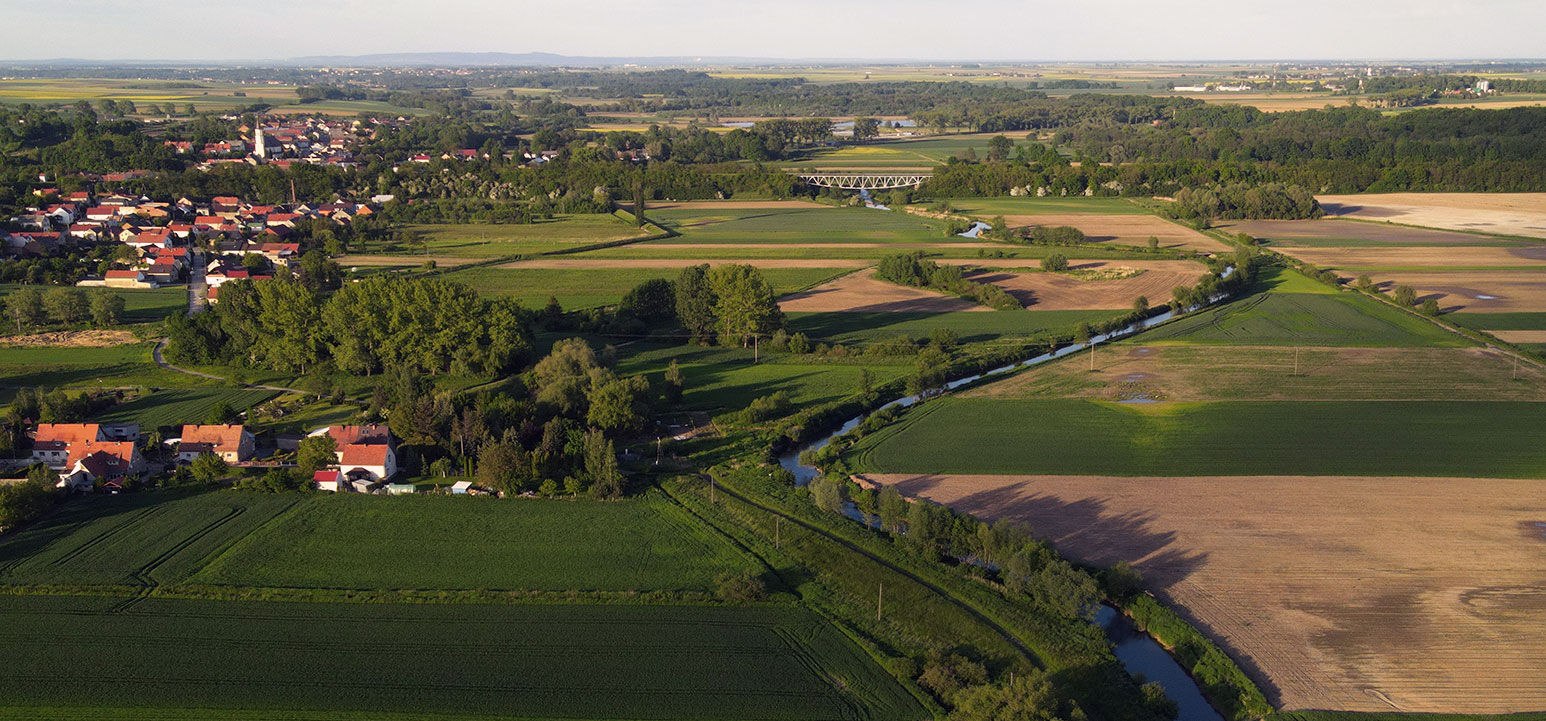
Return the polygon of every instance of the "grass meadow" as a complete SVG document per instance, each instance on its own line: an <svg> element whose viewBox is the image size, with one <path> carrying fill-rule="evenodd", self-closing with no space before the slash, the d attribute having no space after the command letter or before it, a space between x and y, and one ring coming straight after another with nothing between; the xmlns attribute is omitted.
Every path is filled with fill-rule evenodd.
<svg viewBox="0 0 1546 721"><path fill-rule="evenodd" d="M916 243L973 242L968 239L945 235L943 223L899 212L887 212L864 208L842 208L796 205L785 208L722 208L702 206L676 209L646 210L646 215L653 221L682 235L669 241L675 243L747 243L770 244L876 243Z"/></svg>
<svg viewBox="0 0 1546 721"><path fill-rule="evenodd" d="M0 681L0 706L80 709L75 718L146 718L144 708L203 709L203 718L225 718L222 709L269 712L264 718L332 718L334 711L460 715L450 718L758 719L919 719L927 716L912 697L834 628L809 611L793 607L756 607L295 603L148 598L0 596L0 615L9 621L3 647L15 670ZM91 707L140 708L140 715L98 714ZM113 669L61 677L62 668Z"/></svg>
<svg viewBox="0 0 1546 721"><path fill-rule="evenodd" d="M405 230L416 231L425 241L427 257L494 258L522 254L536 254L643 236L649 233L613 214L564 215L527 224L422 224L406 226ZM397 244L385 249L394 252L417 253L416 249L401 247Z"/></svg>
<svg viewBox="0 0 1546 721"><path fill-rule="evenodd" d="M1465 311L1444 315L1445 320L1458 326L1475 330L1546 330L1546 312L1465 313Z"/></svg>
<svg viewBox="0 0 1546 721"><path fill-rule="evenodd" d="M873 373L877 386L911 372L911 358L881 357L858 360L826 361L783 353L762 353L761 362L754 364L752 349L690 346L675 346L633 354L620 363L619 372L626 374L646 373L655 382L662 382L664 371L674 358L684 374L683 408L690 410L739 410L757 398L785 390L796 405L817 404L841 399L856 392L863 369L867 368Z"/></svg>
<svg viewBox="0 0 1546 721"><path fill-rule="evenodd" d="M239 413L271 399L279 394L274 391L210 387L159 390L115 406L91 420L99 422L135 422L140 424L142 432L170 426L174 427L191 423L203 423L215 407L222 402Z"/></svg>
<svg viewBox="0 0 1546 721"><path fill-rule="evenodd" d="M1071 331L1081 322L1095 323L1108 320L1119 313L1106 310L1038 311L1010 310L1006 311L966 311L943 313L911 312L816 312L788 314L791 330L805 333L815 341L853 345L871 343L901 336L927 340L936 329L948 329L955 332L959 341L972 343Z"/></svg>
<svg viewBox="0 0 1546 721"><path fill-rule="evenodd" d="M8 402L17 387L67 387L80 388L145 386L168 387L185 387L205 384L209 381L159 368L152 362L152 343L138 343L104 347L0 347L0 401Z"/></svg>
<svg viewBox="0 0 1546 721"><path fill-rule="evenodd" d="M313 588L388 589L586 590L592 591L712 590L714 577L725 570L747 568L749 561L720 537L700 526L677 506L657 496L612 503L527 499L513 502L487 498L438 496L382 498L346 494L311 498L258 533L242 540L191 580L204 585Z"/></svg>
<svg viewBox="0 0 1546 721"><path fill-rule="evenodd" d="M1247 475L1394 475L1523 478L1546 478L1546 452L1534 430L1546 421L1546 404L1530 402L1417 401L1221 402L1126 404L1084 400L945 399L925 404L902 421L862 440L851 454L857 468L868 472L1163 476Z"/></svg>

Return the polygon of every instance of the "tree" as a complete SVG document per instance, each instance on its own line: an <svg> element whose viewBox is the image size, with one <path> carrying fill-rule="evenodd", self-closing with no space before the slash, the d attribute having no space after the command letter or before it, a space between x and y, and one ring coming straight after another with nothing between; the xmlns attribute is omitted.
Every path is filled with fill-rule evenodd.
<svg viewBox="0 0 1546 721"><path fill-rule="evenodd" d="M1146 296L1140 296L1135 299L1133 306L1133 312L1135 315L1142 316L1147 314L1149 310L1149 302Z"/></svg>
<svg viewBox="0 0 1546 721"><path fill-rule="evenodd" d="M809 489L813 503L819 508L829 513L841 513L846 500L844 481L838 478L823 475L813 479L809 485Z"/></svg>
<svg viewBox="0 0 1546 721"><path fill-rule="evenodd" d="M1160 242L1157 236L1152 235L1148 237L1147 246L1151 251L1159 249Z"/></svg>
<svg viewBox="0 0 1546 721"><path fill-rule="evenodd" d="M1409 308L1417 303L1415 291L1410 285L1398 285L1394 290L1394 299L1397 304Z"/></svg>
<svg viewBox="0 0 1546 721"><path fill-rule="evenodd" d="M677 360L673 358L664 375L666 399L668 403L675 404L680 402L684 389L685 379Z"/></svg>
<svg viewBox="0 0 1546 721"><path fill-rule="evenodd" d="M871 117L854 118L853 125L853 132L852 136L855 143L861 143L867 140L879 136L879 131L880 123L878 119Z"/></svg>
<svg viewBox="0 0 1546 721"><path fill-rule="evenodd" d="M195 458L191 465L191 471L195 479L206 484L211 484L225 476L229 469L228 464L217 455L210 453L204 453Z"/></svg>
<svg viewBox="0 0 1546 721"><path fill-rule="evenodd" d="M51 289L44 294L44 303L48 313L54 320L66 324L73 324L86 318L90 311L90 302L85 292L77 288L62 287Z"/></svg>
<svg viewBox="0 0 1546 721"><path fill-rule="evenodd" d="M231 423L239 417L233 408L225 400L220 400L213 406L204 419L204 423L211 425L222 425Z"/></svg>
<svg viewBox="0 0 1546 721"><path fill-rule="evenodd" d="M1043 272L1063 272L1069 270L1069 262L1067 257L1060 253L1051 253L1042 260L1040 265Z"/></svg>
<svg viewBox="0 0 1546 721"><path fill-rule="evenodd" d="M882 526L887 530L896 531L901 528L906 517L908 504L894 486L887 485L881 490L878 500L878 514L881 518Z"/></svg>
<svg viewBox="0 0 1546 721"><path fill-rule="evenodd" d="M721 600L733 602L753 602L763 600L766 596L766 587L762 579L751 571L743 569L738 571L727 571L720 574L716 577L716 594Z"/></svg>
<svg viewBox="0 0 1546 721"><path fill-rule="evenodd" d="M1006 160L1012 151L1014 146L1014 142L1004 135L996 135L988 140L988 158L990 161L999 162Z"/></svg>
<svg viewBox="0 0 1546 721"><path fill-rule="evenodd" d="M1082 713L1065 713L1063 707L1065 703L1045 671L1036 670L1017 674L1008 683L1001 685L978 685L963 689L955 698L955 707L948 717L949 721L1062 721L1066 719L1085 718Z"/></svg>
<svg viewBox="0 0 1546 721"><path fill-rule="evenodd" d="M649 389L649 383L643 376L617 377L607 370L599 370L592 373L590 390L587 395L589 406L586 416L586 423L603 431L632 431L642 427L645 419L643 398Z"/></svg>
<svg viewBox="0 0 1546 721"><path fill-rule="evenodd" d="M676 317L689 332L695 342L706 343L712 341L716 321L715 308L717 299L708 278L709 268L707 264L688 266L680 272L675 284Z"/></svg>
<svg viewBox="0 0 1546 721"><path fill-rule="evenodd" d="M628 291L620 302L619 310L647 323L662 323L674 320L676 313L676 297L672 282L665 279L651 279L643 282Z"/></svg>
<svg viewBox="0 0 1546 721"><path fill-rule="evenodd" d="M35 288L25 287L16 290L5 297L5 307L6 315L15 322L18 333L22 331L23 327L41 324L46 318L42 301L42 294Z"/></svg>
<svg viewBox="0 0 1546 721"><path fill-rule="evenodd" d="M569 338L555 344L551 353L536 364L533 375L537 401L551 407L563 415L578 416L585 412L592 371L600 368L594 352L585 340L578 338Z"/></svg>
<svg viewBox="0 0 1546 721"><path fill-rule="evenodd" d="M1428 298L1423 301L1420 307L1420 312L1424 315L1432 317L1437 317L1440 313L1440 307L1436 299L1432 298Z"/></svg>
<svg viewBox="0 0 1546 721"><path fill-rule="evenodd" d="M121 295L109 293L98 293L90 298L90 312L93 324L100 328L110 327L120 323L126 307L126 301Z"/></svg>
<svg viewBox="0 0 1546 721"><path fill-rule="evenodd" d="M945 369L950 359L949 354L938 348L930 346L920 351L915 362L914 373L907 380L907 392L912 395L927 395L941 388L945 381Z"/></svg>
<svg viewBox="0 0 1546 721"><path fill-rule="evenodd" d="M771 287L757 268L745 264L726 264L712 268L707 275L715 297L713 308L716 329L722 344L737 342L744 347L751 344L754 338L767 335L784 326L785 320Z"/></svg>
<svg viewBox="0 0 1546 721"><path fill-rule="evenodd" d="M525 490L523 472L529 465L522 450L516 445L506 440L487 445L479 457L476 476L480 486L507 494L516 494Z"/></svg>
<svg viewBox="0 0 1546 721"><path fill-rule="evenodd" d="M586 431L583 440L584 469L592 485L592 492L599 498L618 498L622 492L623 476L618 466L614 444L598 430Z"/></svg>
<svg viewBox="0 0 1546 721"><path fill-rule="evenodd" d="M327 467L338 463L336 440L328 432L306 437L300 442L297 453L297 466L299 471L309 477L315 473Z"/></svg>
<svg viewBox="0 0 1546 721"><path fill-rule="evenodd" d="M1368 291L1373 287L1373 282L1371 278L1368 274L1360 274L1356 280L1356 286L1359 290Z"/></svg>

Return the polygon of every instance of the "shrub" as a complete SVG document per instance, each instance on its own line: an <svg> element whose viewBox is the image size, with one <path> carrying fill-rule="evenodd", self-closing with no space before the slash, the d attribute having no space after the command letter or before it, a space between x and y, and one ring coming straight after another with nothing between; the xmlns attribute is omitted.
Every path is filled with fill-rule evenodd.
<svg viewBox="0 0 1546 721"><path fill-rule="evenodd" d="M716 578L716 594L720 599L731 602L751 602L765 600L767 591L765 584L761 578L748 570L722 572Z"/></svg>
<svg viewBox="0 0 1546 721"><path fill-rule="evenodd" d="M1060 253L1052 253L1041 261L1041 269L1046 272L1063 272L1068 270L1069 266L1069 262L1067 257Z"/></svg>

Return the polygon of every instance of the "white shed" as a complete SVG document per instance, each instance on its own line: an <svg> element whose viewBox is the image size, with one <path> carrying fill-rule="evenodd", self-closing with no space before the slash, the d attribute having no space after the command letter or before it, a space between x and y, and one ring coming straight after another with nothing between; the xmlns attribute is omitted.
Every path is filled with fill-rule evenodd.
<svg viewBox="0 0 1546 721"><path fill-rule="evenodd" d="M451 486L451 494L464 495L469 494L473 484L469 481L459 481Z"/></svg>

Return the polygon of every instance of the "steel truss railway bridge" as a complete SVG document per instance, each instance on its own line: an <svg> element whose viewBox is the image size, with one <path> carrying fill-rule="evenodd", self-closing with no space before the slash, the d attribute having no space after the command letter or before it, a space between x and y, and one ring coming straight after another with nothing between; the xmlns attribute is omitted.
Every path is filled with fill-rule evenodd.
<svg viewBox="0 0 1546 721"><path fill-rule="evenodd" d="M916 187L931 177L931 173L885 174L828 173L801 173L797 175L802 182L819 187L852 190L884 190L907 187Z"/></svg>

